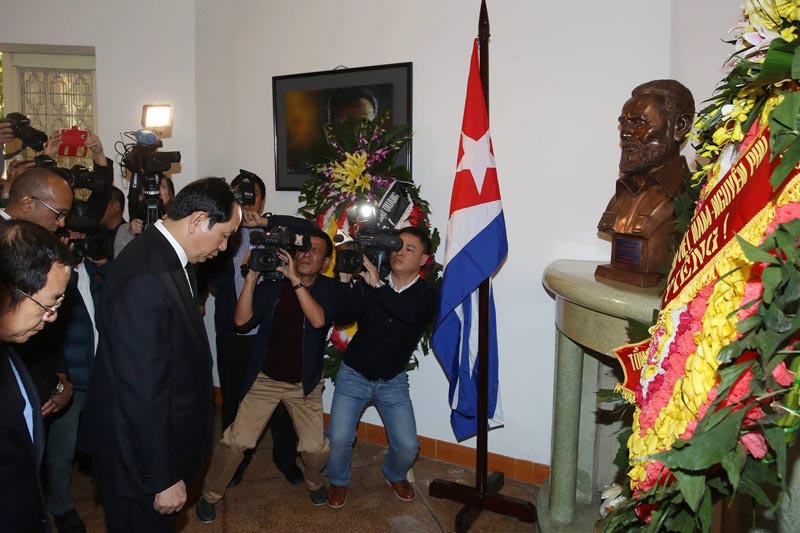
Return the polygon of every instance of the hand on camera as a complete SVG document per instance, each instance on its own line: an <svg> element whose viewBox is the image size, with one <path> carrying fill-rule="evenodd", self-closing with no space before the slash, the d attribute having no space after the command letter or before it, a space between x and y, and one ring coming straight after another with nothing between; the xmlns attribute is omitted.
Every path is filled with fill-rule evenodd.
<svg viewBox="0 0 800 533"><path fill-rule="evenodd" d="M8 181L11 183L24 171L35 166L35 161L13 160L9 163L8 174L9 176Z"/></svg>
<svg viewBox="0 0 800 533"><path fill-rule="evenodd" d="M143 230L143 221L140 219L132 219L129 224L128 230L132 235L136 235L140 234Z"/></svg>
<svg viewBox="0 0 800 533"><path fill-rule="evenodd" d="M260 272L248 268L247 264L248 265L250 257L251 252L249 249L245 254L242 261L241 267L244 271L246 268L246 274L244 275L245 279L257 280L260 274Z"/></svg>
<svg viewBox="0 0 800 533"><path fill-rule="evenodd" d="M51 134L44 146L43 153L49 157L54 159L58 156L58 152L61 141L61 135L60 130L57 130Z"/></svg>
<svg viewBox="0 0 800 533"><path fill-rule="evenodd" d="M370 261L366 255L363 256L363 262L365 270L358 273L366 283L372 287L378 287L380 283L380 279L378 274L377 267Z"/></svg>
<svg viewBox="0 0 800 533"><path fill-rule="evenodd" d="M291 283L293 285L297 284L300 280L299 276L296 270L295 262L293 257L287 250L280 248L277 254L278 254L279 258L286 264L281 266L276 267L276 271L283 273L284 277L288 279Z"/></svg>
<svg viewBox="0 0 800 533"><path fill-rule="evenodd" d="M104 153L103 147L99 137L90 131L85 144L88 149L92 151L94 163L97 166L107 166L108 162Z"/></svg>
<svg viewBox="0 0 800 533"><path fill-rule="evenodd" d="M9 121L0 121L0 144L4 144L12 141L14 137L13 130L10 125Z"/></svg>
<svg viewBox="0 0 800 533"><path fill-rule="evenodd" d="M247 228L266 228L268 224L268 218L262 216L256 212L248 211L243 211L243 218L241 226Z"/></svg>

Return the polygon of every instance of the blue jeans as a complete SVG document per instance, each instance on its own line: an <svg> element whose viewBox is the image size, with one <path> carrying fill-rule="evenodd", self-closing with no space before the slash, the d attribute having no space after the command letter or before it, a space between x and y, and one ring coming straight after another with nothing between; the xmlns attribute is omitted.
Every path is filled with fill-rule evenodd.
<svg viewBox="0 0 800 533"><path fill-rule="evenodd" d="M419 449L413 407L410 399L407 375L405 371L387 381L379 380L369 380L342 362L338 372L328 428L328 438L330 442L330 453L327 466L330 483L334 485L348 486L352 479L351 470L352 450L356 435L357 425L368 403L373 401L383 421L389 440L389 450L384 460L382 469L386 479L391 482L405 480L409 469L414 465Z"/></svg>
<svg viewBox="0 0 800 533"><path fill-rule="evenodd" d="M59 516L74 508L74 502L70 490L72 470L72 462L74 456L80 415L87 396L85 391L74 390L71 402L67 410L59 414L51 424L48 432L46 444L46 462L45 467L49 490L50 510L52 514Z"/></svg>

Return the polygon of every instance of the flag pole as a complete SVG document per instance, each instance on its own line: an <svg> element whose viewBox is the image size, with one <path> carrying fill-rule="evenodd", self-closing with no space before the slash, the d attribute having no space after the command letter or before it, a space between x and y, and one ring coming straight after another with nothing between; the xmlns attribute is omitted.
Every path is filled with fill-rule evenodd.
<svg viewBox="0 0 800 533"><path fill-rule="evenodd" d="M489 321L490 279L486 278L480 285L478 297L479 315L477 410L476 480L474 488L447 480L436 479L431 482L429 489L430 496L456 501L465 504L455 517L455 529L458 533L467 531L484 509L508 516L512 516L523 522L538 524L536 507L528 501L499 494L504 482L503 472L495 472L488 474L489 337ZM480 75L486 106L487 118L489 113L489 45L490 29L486 1L482 0L481 5L478 28Z"/></svg>

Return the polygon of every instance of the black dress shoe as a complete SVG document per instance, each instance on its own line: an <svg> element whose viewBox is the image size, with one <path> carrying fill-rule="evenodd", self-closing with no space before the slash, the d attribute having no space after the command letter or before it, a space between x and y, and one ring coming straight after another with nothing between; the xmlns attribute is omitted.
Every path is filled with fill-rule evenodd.
<svg viewBox="0 0 800 533"><path fill-rule="evenodd" d="M296 464L293 464L288 467L283 468L279 468L283 474L287 482L293 485L299 485L305 482L304 474Z"/></svg>
<svg viewBox="0 0 800 533"><path fill-rule="evenodd" d="M216 515L215 504L211 504L201 497L198 501L195 508L197 517L203 523L210 523L215 521Z"/></svg>
<svg viewBox="0 0 800 533"><path fill-rule="evenodd" d="M87 531L84 523L75 509L74 508L61 515L55 517L55 524L59 533L86 533Z"/></svg>

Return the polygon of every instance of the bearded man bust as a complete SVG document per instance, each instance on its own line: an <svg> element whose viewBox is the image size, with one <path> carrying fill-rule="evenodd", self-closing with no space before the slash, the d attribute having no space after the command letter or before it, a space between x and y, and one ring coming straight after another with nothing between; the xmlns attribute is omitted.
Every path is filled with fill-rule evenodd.
<svg viewBox="0 0 800 533"><path fill-rule="evenodd" d="M598 225L598 231L612 237L612 263L598 267L596 275L644 287L656 285L672 252L672 245L675 235L675 221L674 198L683 193L683 175L689 171L685 159L680 153L681 147L692 125L694 113L694 101L691 93L684 85L674 80L655 80L637 86L623 107L619 120L621 153L616 191L609 203Z"/></svg>

